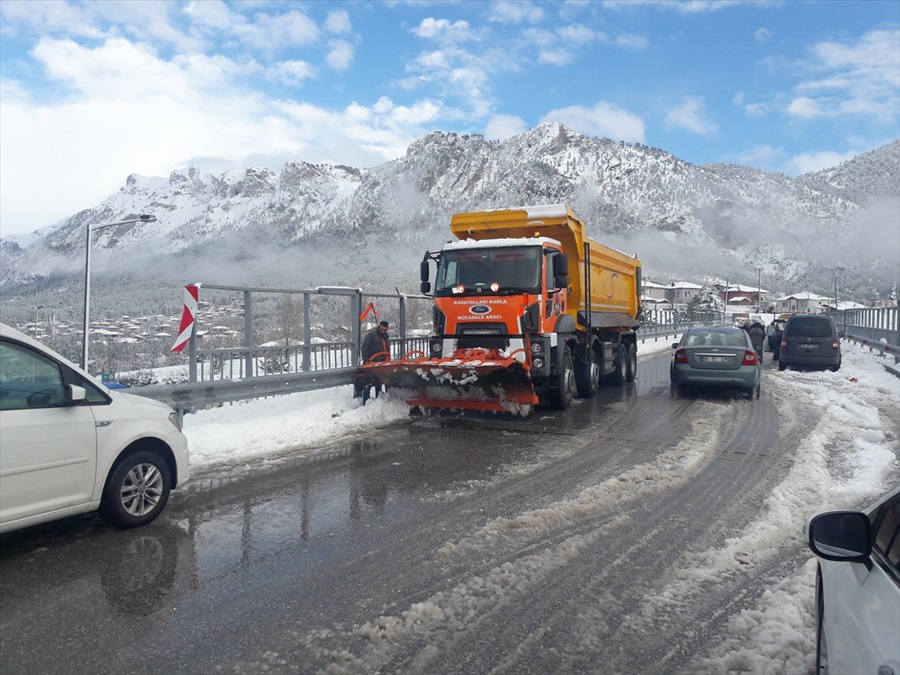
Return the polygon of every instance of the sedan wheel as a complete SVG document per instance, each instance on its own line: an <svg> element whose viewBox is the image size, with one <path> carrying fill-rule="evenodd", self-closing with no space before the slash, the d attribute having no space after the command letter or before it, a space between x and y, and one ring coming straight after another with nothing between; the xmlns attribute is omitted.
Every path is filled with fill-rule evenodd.
<svg viewBox="0 0 900 675"><path fill-rule="evenodd" d="M163 509L168 499L171 487L171 477L168 465L159 454L149 451L139 451L126 456L115 467L106 484L100 506L100 513L103 518L112 524L123 527L132 527L146 524L155 519Z"/></svg>

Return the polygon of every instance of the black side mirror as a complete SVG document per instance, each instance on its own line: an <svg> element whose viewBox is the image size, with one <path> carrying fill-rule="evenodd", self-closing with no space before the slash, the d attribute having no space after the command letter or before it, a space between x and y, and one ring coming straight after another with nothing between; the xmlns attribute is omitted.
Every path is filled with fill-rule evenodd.
<svg viewBox="0 0 900 675"><path fill-rule="evenodd" d="M568 256L565 254L559 254L553 257L553 271L554 277L564 277L568 276ZM568 280L564 285L559 287L568 287Z"/></svg>
<svg viewBox="0 0 900 675"><path fill-rule="evenodd" d="M827 560L865 563L869 569L873 538L869 519L864 513L849 511L835 511L822 513L812 517L807 524L807 542L811 550L818 556Z"/></svg>
<svg viewBox="0 0 900 675"><path fill-rule="evenodd" d="M423 260L420 264L420 281L425 282L429 281L429 265L427 260ZM426 290L422 292L427 292Z"/></svg>
<svg viewBox="0 0 900 675"><path fill-rule="evenodd" d="M422 281L420 284L420 292L424 294L428 294L431 290L431 286L430 282L426 280L427 281Z"/></svg>
<svg viewBox="0 0 900 675"><path fill-rule="evenodd" d="M555 287L559 289L564 289L569 286L570 280L568 276L555 276L554 281Z"/></svg>

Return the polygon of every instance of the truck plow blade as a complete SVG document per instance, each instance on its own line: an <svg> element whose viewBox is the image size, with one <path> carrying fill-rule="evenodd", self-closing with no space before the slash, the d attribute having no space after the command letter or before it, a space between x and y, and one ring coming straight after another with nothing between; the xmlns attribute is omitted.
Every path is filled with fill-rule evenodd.
<svg viewBox="0 0 900 675"><path fill-rule="evenodd" d="M372 362L362 365L353 380L376 382L399 391L409 405L428 411L439 410L485 411L525 416L530 415L538 401L530 379L523 365L513 358L505 357L494 351L472 350L455 356L428 360L419 352L409 353L402 360L390 362Z"/></svg>

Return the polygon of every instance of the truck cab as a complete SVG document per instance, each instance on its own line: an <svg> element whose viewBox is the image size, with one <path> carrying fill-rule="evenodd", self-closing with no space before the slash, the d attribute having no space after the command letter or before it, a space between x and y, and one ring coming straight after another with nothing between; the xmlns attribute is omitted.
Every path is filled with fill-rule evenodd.
<svg viewBox="0 0 900 675"><path fill-rule="evenodd" d="M527 239L497 239L482 241L467 240L448 244L435 256L437 271L434 292L434 335L430 343L431 357L440 357L471 349L497 350L504 357L514 359L536 370L533 375L549 374L548 363L541 358L536 365L530 357L549 351L549 334L557 332L557 319L565 313L568 292L567 257L562 252L558 241L543 236ZM425 292L430 291L425 262L423 286ZM547 349L540 345L546 341Z"/></svg>

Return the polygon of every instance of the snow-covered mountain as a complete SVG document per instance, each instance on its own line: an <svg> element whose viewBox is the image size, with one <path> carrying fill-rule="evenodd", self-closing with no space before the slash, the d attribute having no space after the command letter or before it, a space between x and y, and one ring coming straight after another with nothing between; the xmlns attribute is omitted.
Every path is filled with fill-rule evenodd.
<svg viewBox="0 0 900 675"><path fill-rule="evenodd" d="M503 142L486 141L482 136L434 132L410 144L405 157L368 169L290 162L278 173L262 167L213 175L191 168L172 172L168 179L129 176L124 187L97 206L28 236L11 236L0 241L0 282L6 291L83 272L85 223L114 222L142 212L155 215L158 222L98 230L93 243L98 273L155 276L165 269L188 281L235 284L274 278L301 283L362 283L371 287L413 289L424 248L436 248L449 237L448 222L452 212L548 203L570 203L597 240L640 255L647 277L657 279L726 277L755 282L761 273L768 289L828 289L835 269L840 267L843 286L857 285L856 294L890 290L900 267L900 139L834 168L795 178L734 165L691 165L659 149L585 136L554 123L541 125Z"/></svg>

